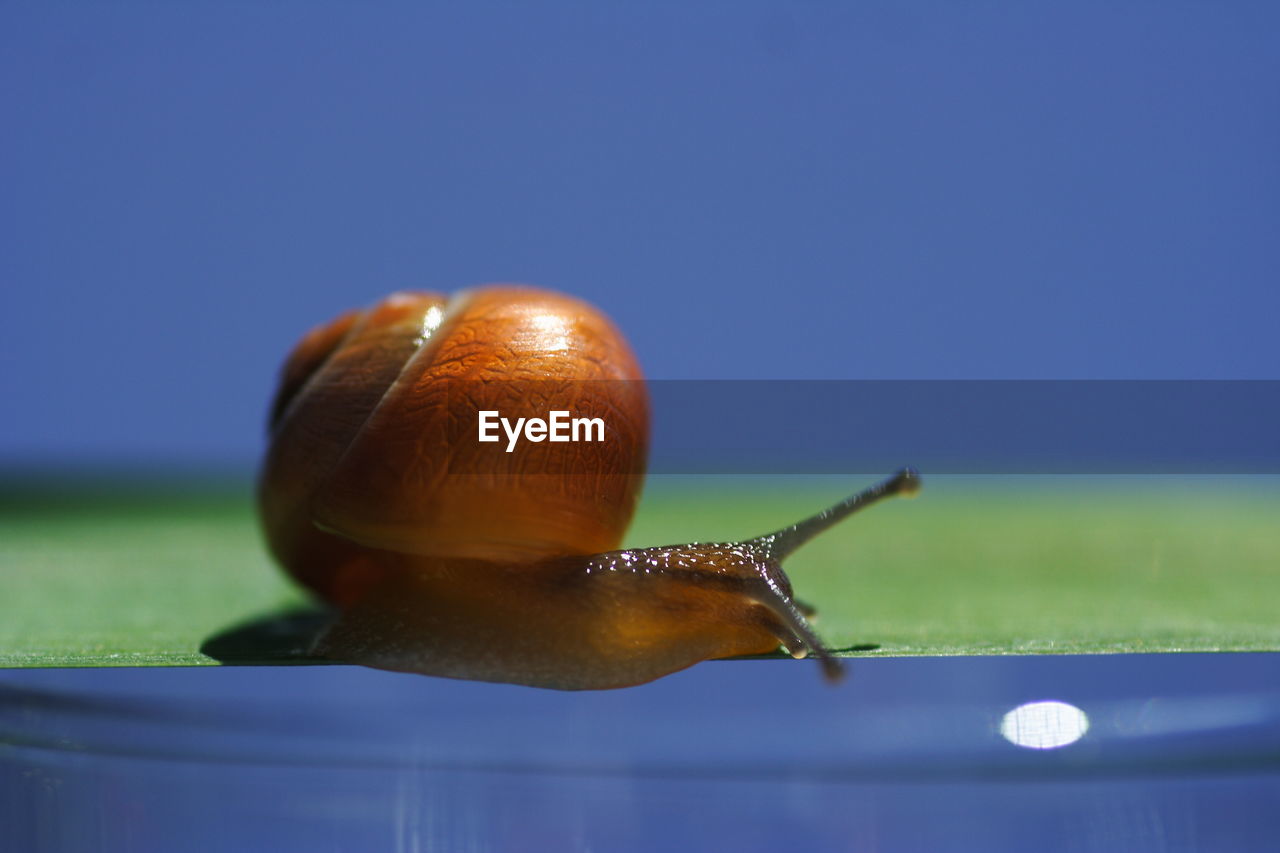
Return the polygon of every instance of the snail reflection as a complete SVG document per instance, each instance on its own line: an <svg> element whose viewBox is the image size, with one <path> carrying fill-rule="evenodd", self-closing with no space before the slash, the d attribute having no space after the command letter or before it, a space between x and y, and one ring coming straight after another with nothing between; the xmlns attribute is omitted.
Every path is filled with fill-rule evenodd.
<svg viewBox="0 0 1280 853"><path fill-rule="evenodd" d="M641 371L624 337L602 313L580 300L540 289L494 286L456 294L396 293L365 310L348 312L303 337L286 361L271 412L271 439L259 482L259 510L270 551L287 572L341 614L317 642L317 654L383 669L565 689L615 688L643 683L707 659L785 650L796 657L816 656L827 678L838 679L842 666L813 632L780 564L796 548L853 512L890 495L915 493L920 479L910 468L799 523L750 540L618 550L640 495L648 446L649 405ZM605 420L608 441L581 443L528 432L518 445L477 441L478 412L521 413L531 409Z"/></svg>

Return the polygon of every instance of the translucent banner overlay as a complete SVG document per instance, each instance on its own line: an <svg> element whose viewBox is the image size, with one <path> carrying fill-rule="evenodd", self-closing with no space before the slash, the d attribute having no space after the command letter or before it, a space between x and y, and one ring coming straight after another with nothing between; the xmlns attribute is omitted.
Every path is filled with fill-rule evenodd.
<svg viewBox="0 0 1280 853"><path fill-rule="evenodd" d="M897 380L893 381L651 381L646 385L652 428L647 470L655 474L880 474L909 464L932 474L1280 474L1280 381L1105 381ZM603 402L611 393L634 403L638 386L628 383L537 383L504 383L497 394L491 383L461 382L451 392L450 473L465 473L458 461L477 451L476 422L455 404L459 400L522 401L512 412L525 417L552 408L574 411L574 400L591 400L587 414L606 420L606 443L621 438L611 429L615 419L632 441L634 417L620 415ZM575 453L556 453L557 465L579 466L595 449L575 443ZM510 445L504 441L483 445L487 466Z"/></svg>

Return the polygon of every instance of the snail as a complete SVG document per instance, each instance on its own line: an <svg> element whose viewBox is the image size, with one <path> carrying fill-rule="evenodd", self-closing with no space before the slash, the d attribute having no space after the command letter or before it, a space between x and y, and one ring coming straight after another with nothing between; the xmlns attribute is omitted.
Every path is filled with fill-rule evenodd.
<svg viewBox="0 0 1280 853"><path fill-rule="evenodd" d="M641 493L648 448L649 401L641 371L623 336L598 309L564 294L524 287L487 285L451 296L424 292L397 292L364 310L350 311L304 335L284 364L270 415L270 440L257 487L260 516L269 551L290 576L335 608L337 616L312 649L318 656L391 670L564 689L604 689L641 684L707 659L785 651L796 657L817 656L828 679L839 679L843 667L808 625L812 610L796 601L781 562L798 547L843 518L887 496L915 493L920 480L912 468L794 525L750 540L617 550ZM478 413L536 410L595 415L606 425L601 442L482 443L476 428Z"/></svg>

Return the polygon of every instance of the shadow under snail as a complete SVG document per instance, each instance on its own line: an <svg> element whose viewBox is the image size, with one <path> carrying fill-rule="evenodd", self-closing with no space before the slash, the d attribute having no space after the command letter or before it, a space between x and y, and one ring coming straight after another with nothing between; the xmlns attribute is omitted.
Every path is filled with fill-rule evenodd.
<svg viewBox="0 0 1280 853"><path fill-rule="evenodd" d="M621 334L600 311L579 300L543 289L491 285L450 296L423 292L394 293L366 310L348 312L305 335L287 358L271 411L270 442L259 480L259 509L269 549L291 576L336 608L339 616L315 644L316 655L391 670L564 689L605 689L641 684L706 659L786 651L796 657L817 656L828 679L838 679L843 668L810 628L780 563L795 549L850 514L885 497L917 492L920 480L912 468L796 524L750 540L617 550L641 492L648 447L649 401L639 366ZM607 428L600 443L527 441L513 448L478 441L475 424L481 410L520 412L562 410L601 416Z"/></svg>

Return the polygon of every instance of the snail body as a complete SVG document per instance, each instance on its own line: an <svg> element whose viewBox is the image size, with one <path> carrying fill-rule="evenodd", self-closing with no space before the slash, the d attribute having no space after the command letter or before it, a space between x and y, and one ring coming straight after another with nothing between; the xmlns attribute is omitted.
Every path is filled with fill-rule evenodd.
<svg viewBox="0 0 1280 853"><path fill-rule="evenodd" d="M841 668L809 628L780 562L811 536L879 497L915 491L919 479L909 470L800 524L748 541L617 550L641 493L648 447L649 401L637 361L620 333L599 310L568 296L530 288L494 286L456 294L395 293L364 311L349 312L305 335L287 359L272 408L270 444L259 480L259 508L268 547L287 573L338 610L338 618L315 645L321 656L388 669L564 689L610 688L639 684L710 658L774 652L780 645L797 657L815 653L832 679ZM566 410L600 419L606 426L600 443L481 444L474 430L479 411Z"/></svg>

